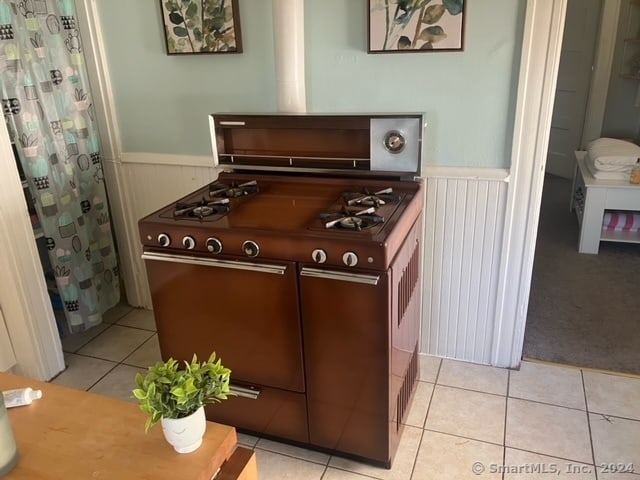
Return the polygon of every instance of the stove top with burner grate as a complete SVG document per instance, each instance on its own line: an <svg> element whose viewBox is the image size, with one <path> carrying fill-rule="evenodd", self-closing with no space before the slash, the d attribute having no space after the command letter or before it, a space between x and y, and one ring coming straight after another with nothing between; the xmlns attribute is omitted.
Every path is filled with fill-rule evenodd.
<svg viewBox="0 0 640 480"><path fill-rule="evenodd" d="M350 209L345 206L338 213L320 213L320 219L324 224L325 228L330 229L334 228L339 229L361 231L384 223L384 217L376 214L376 207L370 207L362 209Z"/></svg>
<svg viewBox="0 0 640 480"><path fill-rule="evenodd" d="M214 182L209 185L209 197L216 197L235 198L254 194L259 192L258 183L255 179L241 183L233 181L229 183Z"/></svg>
<svg viewBox="0 0 640 480"><path fill-rule="evenodd" d="M219 182L214 182L183 199L175 203L174 208L166 207L159 215L164 218L172 218L175 220L195 220L201 222L214 222L229 212L231 208L231 200L247 197L258 193L258 183L255 179L240 183L233 180L227 183Z"/></svg>
<svg viewBox="0 0 640 480"><path fill-rule="evenodd" d="M225 172L220 174L218 180L141 220L140 227L142 242L147 247L158 247L184 251L187 244L194 253L212 254L207 242L213 238L223 246L215 249L218 255L247 256L243 244L250 239L259 246L259 257L284 260L305 261L315 258L312 253L319 249L327 251L327 264L343 265L342 256L345 251L352 251L367 258L369 267L386 266L391 255L389 239L398 228L409 230L411 225L405 218L404 211L413 211L411 222L415 219L421 207L421 183L390 180L332 177L314 178L283 175L255 175ZM158 237L165 234L171 240L159 242Z"/></svg>
<svg viewBox="0 0 640 480"><path fill-rule="evenodd" d="M397 204L400 200L400 195L395 194L392 187L387 187L385 189L371 193L366 187L360 192L356 193L352 192L347 192L343 194L344 203L349 206L368 206L379 207L388 204Z"/></svg>
<svg viewBox="0 0 640 480"><path fill-rule="evenodd" d="M209 201L204 198L200 201L185 203L181 202L177 202L173 211L173 218L179 218L201 220L211 217L225 215L229 210L229 199L224 199Z"/></svg>

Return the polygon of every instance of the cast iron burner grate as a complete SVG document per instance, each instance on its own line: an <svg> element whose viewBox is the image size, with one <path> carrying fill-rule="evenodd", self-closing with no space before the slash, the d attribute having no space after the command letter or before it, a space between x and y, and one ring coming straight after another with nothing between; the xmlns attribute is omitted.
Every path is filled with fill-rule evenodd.
<svg viewBox="0 0 640 480"><path fill-rule="evenodd" d="M340 212L332 213L321 213L320 217L326 229L337 229L361 231L383 223L385 218L375 214L375 207L371 207L361 210L354 210L343 207Z"/></svg>
<svg viewBox="0 0 640 480"><path fill-rule="evenodd" d="M212 197L217 197L234 198L254 194L258 192L258 185L256 180L238 184L235 181L228 185L223 183L215 182L209 185L209 195Z"/></svg>
<svg viewBox="0 0 640 480"><path fill-rule="evenodd" d="M178 202L173 213L173 217L200 219L214 215L226 214L229 210L229 199L227 198L212 201L208 201L203 198L200 202L186 203Z"/></svg>
<svg viewBox="0 0 640 480"><path fill-rule="evenodd" d="M391 203L397 203L400 201L400 197L393 193L393 189L391 187L372 193L365 187L361 193L353 193L351 192L343 193L343 199L348 206L370 206L379 207L379 206Z"/></svg>

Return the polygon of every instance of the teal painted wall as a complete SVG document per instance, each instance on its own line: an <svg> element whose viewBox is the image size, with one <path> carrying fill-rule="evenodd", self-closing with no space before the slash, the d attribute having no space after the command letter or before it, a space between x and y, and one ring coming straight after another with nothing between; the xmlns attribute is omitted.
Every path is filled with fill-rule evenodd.
<svg viewBox="0 0 640 480"><path fill-rule="evenodd" d="M159 0L110 0L97 2L124 151L198 155L212 155L207 114L219 111L272 111L276 109L271 20L271 0L240 0L240 14L244 54L166 55Z"/></svg>
<svg viewBox="0 0 640 480"><path fill-rule="evenodd" d="M439 52L400 54L367 54L366 0L305 0L307 103L309 112L425 112L428 124L424 160L428 164L501 168L509 166L519 58L526 2L522 0L492 0L470 1L466 7L465 47L463 52ZM165 56L159 2L151 0L140 2L111 0L98 2L124 151L208 155L210 151L206 114L215 111L275 111L276 104L270 0L239 0L244 53L237 55L211 55Z"/></svg>

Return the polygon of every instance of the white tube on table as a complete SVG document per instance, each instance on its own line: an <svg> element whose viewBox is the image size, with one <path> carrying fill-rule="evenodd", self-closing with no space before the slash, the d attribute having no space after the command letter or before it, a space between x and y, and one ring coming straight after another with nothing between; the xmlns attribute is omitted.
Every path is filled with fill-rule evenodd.
<svg viewBox="0 0 640 480"><path fill-rule="evenodd" d="M18 407L19 406L30 405L34 400L42 398L42 390L34 390L29 387L26 388L7 390L2 392L6 408Z"/></svg>

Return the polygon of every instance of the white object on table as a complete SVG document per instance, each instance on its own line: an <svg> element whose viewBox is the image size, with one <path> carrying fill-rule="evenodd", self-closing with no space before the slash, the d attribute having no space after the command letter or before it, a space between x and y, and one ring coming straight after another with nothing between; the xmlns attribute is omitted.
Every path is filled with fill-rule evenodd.
<svg viewBox="0 0 640 480"><path fill-rule="evenodd" d="M29 387L26 388L14 389L2 391L5 407L10 408L29 405L35 400L42 398L43 395L41 390L35 390Z"/></svg>

